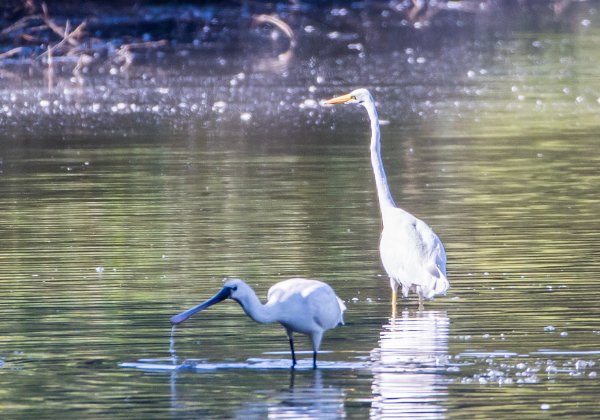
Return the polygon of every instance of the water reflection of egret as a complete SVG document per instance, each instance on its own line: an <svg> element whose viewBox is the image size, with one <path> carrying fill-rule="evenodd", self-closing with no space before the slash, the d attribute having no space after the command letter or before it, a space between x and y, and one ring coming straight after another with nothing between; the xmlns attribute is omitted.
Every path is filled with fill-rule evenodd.
<svg viewBox="0 0 600 420"><path fill-rule="evenodd" d="M410 290L418 295L420 307L424 299L430 299L439 294L445 294L449 286L446 276L446 255L442 242L429 226L424 222L396 206L388 186L380 152L380 133L379 120L373 98L367 89L357 89L348 94L328 100L326 104L354 103L362 105L367 111L371 122L371 159L383 223L380 245L381 260L389 277L392 290L392 304L393 316L396 312L397 288L401 285L403 297L407 297Z"/></svg>
<svg viewBox="0 0 600 420"><path fill-rule="evenodd" d="M446 382L440 371L447 363L449 321L446 312L424 310L415 312L405 311L398 317L390 319L390 323L384 326L380 334L380 346L372 351L371 356L373 364L374 377L372 390L374 395L371 410L372 417L381 418L443 418L444 408L438 403L447 395Z"/></svg>
<svg viewBox="0 0 600 420"><path fill-rule="evenodd" d="M248 316L260 323L266 323L279 322L287 330L293 363L292 368L297 364L294 350L293 331L310 336L313 349L313 368L316 368L317 354L325 331L334 328L339 324L343 324L343 313L346 308L342 300L338 298L330 286L320 281L300 278L293 278L278 283L269 288L266 305L261 304L253 289L243 281L239 279L233 279L226 282L221 290L210 299L171 318L171 323L175 325L180 324L196 313L228 298L237 301Z"/></svg>

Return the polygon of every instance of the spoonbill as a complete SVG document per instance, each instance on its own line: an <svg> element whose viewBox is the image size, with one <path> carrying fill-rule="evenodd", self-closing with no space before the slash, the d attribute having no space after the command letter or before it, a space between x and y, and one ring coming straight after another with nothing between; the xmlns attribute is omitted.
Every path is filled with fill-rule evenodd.
<svg viewBox="0 0 600 420"><path fill-rule="evenodd" d="M170 321L173 326L185 321L194 314L228 298L235 300L249 317L260 323L268 323L279 322L286 330L289 340L292 358L292 369L296 364L293 336L294 332L302 333L310 337L313 350L313 370L317 365L317 356L321 343L323 335L326 330L335 328L339 324L344 324L343 313L346 308L343 302L329 285L320 281L301 278L293 278L276 283L270 288L267 295L267 302L263 305L252 288L241 279L231 279L225 282L221 290L211 298L204 302L172 317Z"/></svg>
<svg viewBox="0 0 600 420"><path fill-rule="evenodd" d="M371 163L375 179L383 226L380 242L380 256L385 270L389 276L392 293L392 317L396 315L397 290L400 285L405 299L411 290L417 294L420 308L423 308L423 299L432 299L437 295L445 294L449 286L446 274L446 255L444 247L440 239L428 225L408 212L396 206L389 189L380 151L380 125L373 97L367 89L362 88L325 101L326 104L360 104L366 109L371 122L371 139L370 143Z"/></svg>

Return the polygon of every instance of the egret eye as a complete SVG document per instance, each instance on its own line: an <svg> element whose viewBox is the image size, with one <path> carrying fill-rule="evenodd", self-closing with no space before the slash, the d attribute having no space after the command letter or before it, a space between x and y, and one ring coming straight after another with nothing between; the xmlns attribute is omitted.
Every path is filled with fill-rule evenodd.
<svg viewBox="0 0 600 420"><path fill-rule="evenodd" d="M353 100L357 100L356 96L352 95L354 96L351 96L352 101Z"/></svg>

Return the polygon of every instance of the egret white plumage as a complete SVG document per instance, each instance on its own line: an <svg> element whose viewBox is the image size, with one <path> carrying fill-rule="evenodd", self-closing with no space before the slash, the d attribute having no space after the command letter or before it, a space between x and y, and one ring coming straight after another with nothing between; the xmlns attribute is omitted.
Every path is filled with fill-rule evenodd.
<svg viewBox="0 0 600 420"><path fill-rule="evenodd" d="M292 368L297 364L294 348L293 333L298 332L310 337L313 350L313 368L316 368L317 358L324 332L344 323L343 314L346 308L343 302L329 285L320 281L301 278L293 278L276 283L270 288L267 295L267 302L263 305L252 288L241 279L233 279L226 281L222 289L210 299L192 308L172 317L170 321L172 325L180 324L196 313L228 298L235 300L249 317L260 323L269 323L278 322L287 330L293 363Z"/></svg>
<svg viewBox="0 0 600 420"><path fill-rule="evenodd" d="M394 317L396 312L397 288L401 286L403 296L407 298L409 291L413 291L418 295L420 308L424 299L432 299L435 295L445 294L449 286L446 274L446 254L441 240L427 224L406 211L396 206L389 189L380 151L380 129L378 116L374 101L369 91L365 89L358 89L347 94L330 99L325 103L332 104L352 103L362 105L367 111L371 124L371 140L370 144L371 162L375 178L383 226L380 243L381 260L390 280L392 292L392 312Z"/></svg>

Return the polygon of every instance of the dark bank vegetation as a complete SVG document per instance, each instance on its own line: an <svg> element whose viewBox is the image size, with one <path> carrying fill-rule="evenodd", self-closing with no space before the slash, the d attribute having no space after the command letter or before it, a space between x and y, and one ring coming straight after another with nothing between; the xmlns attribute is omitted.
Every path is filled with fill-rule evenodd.
<svg viewBox="0 0 600 420"><path fill-rule="evenodd" d="M357 48L377 48L378 40L371 37L371 27L389 28L390 36L401 37L407 32L418 31L426 37L426 32L446 31L449 40L481 20L498 20L501 28L508 21L554 21L557 26L579 25L578 14L581 9L595 7L596 1L576 0L422 0L347 2L292 1L285 2L223 1L95 1L67 2L55 0L5 0L0 7L0 69L4 76L20 77L23 69L28 69L30 74L42 68L50 77L57 73L70 76L75 83L83 83L85 75L100 71L127 72L132 65L149 60L158 66L171 64L159 59L173 52L181 55L212 51L241 49L247 51L258 45L270 44L275 62L285 62L291 51L303 42L303 35L320 35L322 40L334 42L345 39Z"/></svg>

